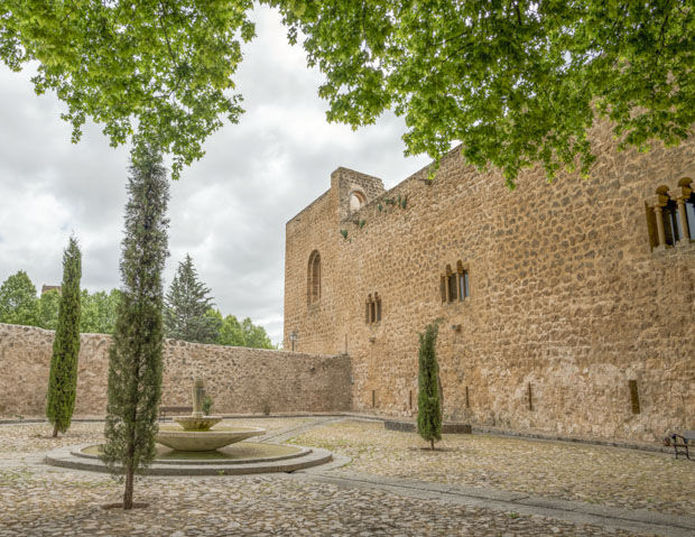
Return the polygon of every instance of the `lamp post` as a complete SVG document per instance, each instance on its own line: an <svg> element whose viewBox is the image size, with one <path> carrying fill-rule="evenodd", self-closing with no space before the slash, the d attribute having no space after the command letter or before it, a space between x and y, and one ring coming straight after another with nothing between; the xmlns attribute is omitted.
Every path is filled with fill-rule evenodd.
<svg viewBox="0 0 695 537"><path fill-rule="evenodd" d="M293 353L295 350L295 342L296 342L298 338L298 334L297 330L294 330L290 333L289 338L291 342L291 349Z"/></svg>

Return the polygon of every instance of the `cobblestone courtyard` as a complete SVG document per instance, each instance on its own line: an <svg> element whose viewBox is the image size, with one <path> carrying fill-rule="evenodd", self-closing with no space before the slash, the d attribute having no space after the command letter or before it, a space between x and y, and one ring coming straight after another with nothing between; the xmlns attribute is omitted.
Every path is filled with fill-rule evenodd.
<svg viewBox="0 0 695 537"><path fill-rule="evenodd" d="M586 536L655 534L688 535L695 533L695 463L659 454L595 446L480 435L446 436L435 454L421 449L425 444L415 434L386 431L381 423L321 418L269 418L242 421L268 429L267 439L328 448L338 455L353 458L347 466L277 475L200 477L142 478L136 485L136 500L150 505L129 513L101 506L121 500L122 486L107 475L51 467L42 463L45 451L63 445L102 441L102 423L74 423L67 436L52 440L47 424L0 425L0 536L67 535L156 535L177 536L262 535L435 535L528 536L551 535ZM651 514L657 523L647 532L614 513L635 513L635 520L648 520ZM616 523L602 524L585 506L595 506L595 513L605 510ZM527 497L535 500L516 506L508 500Z"/></svg>

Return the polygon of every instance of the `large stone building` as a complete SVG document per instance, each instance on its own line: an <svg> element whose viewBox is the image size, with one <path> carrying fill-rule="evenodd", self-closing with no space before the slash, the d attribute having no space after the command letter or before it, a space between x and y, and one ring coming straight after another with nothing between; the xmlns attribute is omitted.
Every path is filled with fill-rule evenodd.
<svg viewBox="0 0 695 537"><path fill-rule="evenodd" d="M566 175L549 184L540 168L521 174L516 191L509 191L498 172L482 173L463 164L458 150L444 158L433 182L428 182L425 168L386 192L380 179L340 167L331 175L330 189L286 223L286 240L284 345L305 353L349 353L352 366L353 408L390 415L411 415L416 411L418 334L428 323L440 319L438 350L446 418L481 425L562 435L652 441L675 429L695 427L695 140L674 148L658 147L647 153L617 152L607 128L601 126L592 133L597 160L588 180Z"/></svg>

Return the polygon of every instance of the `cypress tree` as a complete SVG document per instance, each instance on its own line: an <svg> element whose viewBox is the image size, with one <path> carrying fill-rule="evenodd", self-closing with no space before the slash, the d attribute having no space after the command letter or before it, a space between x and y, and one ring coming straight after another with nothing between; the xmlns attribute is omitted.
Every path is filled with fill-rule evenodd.
<svg viewBox="0 0 695 537"><path fill-rule="evenodd" d="M50 369L46 414L49 421L54 426L53 437L57 436L58 432L65 433L70 425L75 403L78 357L80 346L79 324L80 320L80 302L81 254L75 237L71 237L63 258L63 277L59 304L57 325L53 345L53 351Z"/></svg>
<svg viewBox="0 0 695 537"><path fill-rule="evenodd" d="M441 406L441 395L439 383L439 372L435 348L438 331L438 323L432 323L427 326L424 334L419 334L420 348L419 346L418 411L417 428L421 437L430 443L433 450L435 440L441 440L442 413Z"/></svg>
<svg viewBox="0 0 695 537"><path fill-rule="evenodd" d="M134 474L151 463L155 454L155 436L157 432L157 411L161 395L163 327L162 322L163 296L162 272L167 254L167 226L166 209L168 198L168 186L160 152L151 146L142 144L132 152L125 220L125 236L123 240L120 266L122 286L109 362L107 414L105 428L106 441L103 458L111 471L125 476L124 509L133 508L133 488Z"/></svg>
<svg viewBox="0 0 695 537"><path fill-rule="evenodd" d="M219 336L221 323L220 319L209 313L213 305L213 298L209 296L210 290L204 283L199 280L191 256L187 253L184 261L179 263L176 274L165 299L166 308L164 313L164 317L167 337L191 342L208 343L215 343Z"/></svg>

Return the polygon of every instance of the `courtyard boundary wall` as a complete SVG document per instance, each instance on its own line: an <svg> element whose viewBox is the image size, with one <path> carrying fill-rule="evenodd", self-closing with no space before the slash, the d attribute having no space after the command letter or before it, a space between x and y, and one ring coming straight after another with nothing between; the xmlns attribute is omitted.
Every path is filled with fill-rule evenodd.
<svg viewBox="0 0 695 537"><path fill-rule="evenodd" d="M191 406L193 377L202 377L206 384L206 391L213 400L213 413L320 412L345 411L351 409L351 373L349 357L342 355L313 355L294 352L199 344L165 339L163 355L164 364L162 402L163 406ZM0 324L0 416L45 416L46 396L54 332L34 327ZM105 415L107 397L108 358L111 336L98 334L81 334L75 415Z"/></svg>

